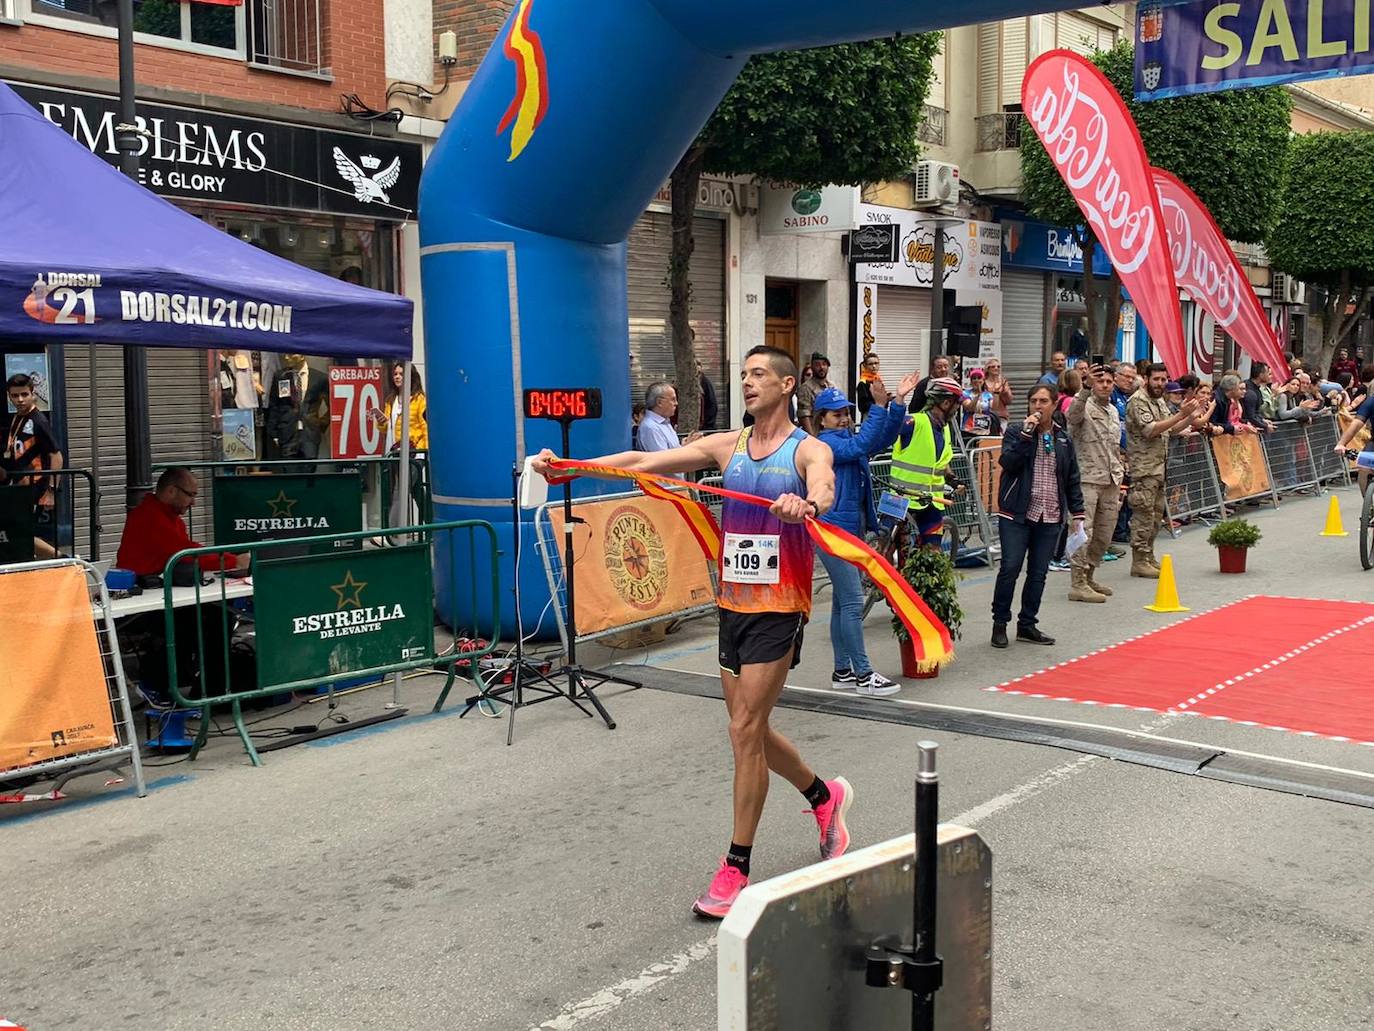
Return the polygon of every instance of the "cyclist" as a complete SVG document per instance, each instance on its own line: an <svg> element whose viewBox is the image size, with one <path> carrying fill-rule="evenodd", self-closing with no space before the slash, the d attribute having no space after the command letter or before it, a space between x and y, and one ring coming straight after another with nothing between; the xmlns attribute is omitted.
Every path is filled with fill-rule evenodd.
<svg viewBox="0 0 1374 1031"><path fill-rule="evenodd" d="M869 456L892 446L906 419L907 409L902 399L916 387L917 375L910 374L899 385L896 397L891 400L881 379L875 377L869 385L873 403L858 434L852 431L848 399L834 386L821 391L812 403L820 431L818 439L832 450L835 475L835 497L831 508L821 519L861 539L879 524L874 506ZM858 694L878 696L896 693L900 687L873 669L864 646L863 625L865 596L859 570L845 561L818 549L818 557L830 577L832 590L830 631L834 660L832 687L837 690L856 690Z"/></svg>
<svg viewBox="0 0 1374 1031"><path fill-rule="evenodd" d="M939 547L943 533L950 465L954 455L953 424L962 406L964 393L959 381L946 376L926 380L924 408L908 417L894 449L891 467L891 482L893 490L910 501L907 523L916 525L919 546Z"/></svg>
<svg viewBox="0 0 1374 1031"><path fill-rule="evenodd" d="M1374 420L1374 395L1369 395L1354 412L1349 424L1344 431L1333 449L1336 454L1344 456L1350 444L1361 431ZM1369 473L1362 467L1358 474L1358 482L1362 495L1367 490ZM1374 451L1374 437L1370 437L1363 450L1367 452Z"/></svg>

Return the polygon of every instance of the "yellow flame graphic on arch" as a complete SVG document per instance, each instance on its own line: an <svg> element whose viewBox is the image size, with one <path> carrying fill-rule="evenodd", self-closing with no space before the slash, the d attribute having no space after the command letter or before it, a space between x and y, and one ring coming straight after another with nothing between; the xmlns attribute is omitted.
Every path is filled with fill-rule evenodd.
<svg viewBox="0 0 1374 1031"><path fill-rule="evenodd" d="M497 128L498 136L513 124L508 161L514 161L527 146L547 113L548 101L547 62L541 39L529 26L530 13L534 0L521 0L517 13L511 24L503 49L505 56L515 64L517 77L516 93Z"/></svg>

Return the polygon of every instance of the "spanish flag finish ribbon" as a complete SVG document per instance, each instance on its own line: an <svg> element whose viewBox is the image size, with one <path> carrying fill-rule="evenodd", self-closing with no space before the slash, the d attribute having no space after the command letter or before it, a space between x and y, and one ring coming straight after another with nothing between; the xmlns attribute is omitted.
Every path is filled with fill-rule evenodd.
<svg viewBox="0 0 1374 1031"><path fill-rule="evenodd" d="M945 664L953 659L953 647L949 631L892 565L864 542L843 530L809 516L805 520L806 529L813 542L825 552L862 569L878 587L911 637L914 653L921 669L930 669ZM717 562L720 554L721 531L707 508L701 503L682 496L670 487L708 493L767 508L772 506L771 500L721 487L569 459L554 459L549 463L554 470L570 470L573 476L549 477L551 483L563 482L581 473L634 480L646 495L672 503L687 522L709 562Z"/></svg>

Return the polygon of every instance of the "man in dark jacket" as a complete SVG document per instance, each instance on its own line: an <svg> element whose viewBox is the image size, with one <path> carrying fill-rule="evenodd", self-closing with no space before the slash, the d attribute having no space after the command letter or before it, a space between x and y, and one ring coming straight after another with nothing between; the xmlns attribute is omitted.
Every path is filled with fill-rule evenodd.
<svg viewBox="0 0 1374 1031"><path fill-rule="evenodd" d="M1052 422L1058 396L1055 388L1038 383L1028 394L1029 418L1006 429L1000 459L998 530L1001 547L1001 561L992 602L993 628L991 644L999 649L1008 647L1007 626L1011 618L1015 586L1024 564L1028 566L1017 623L1016 640L1041 645L1054 645L1054 639L1042 633L1036 625L1049 565L1065 518L1072 518L1072 532L1078 534L1083 528L1084 510L1076 453L1067 432Z"/></svg>

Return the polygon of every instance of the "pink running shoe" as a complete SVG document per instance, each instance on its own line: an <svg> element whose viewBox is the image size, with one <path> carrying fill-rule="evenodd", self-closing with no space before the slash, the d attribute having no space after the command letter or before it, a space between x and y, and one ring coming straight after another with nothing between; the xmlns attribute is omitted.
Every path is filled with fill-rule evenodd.
<svg viewBox="0 0 1374 1031"><path fill-rule="evenodd" d="M839 857L847 851L850 843L850 837L845 821L845 815L854 795L853 788L842 776L825 782L830 794L829 801L810 811L815 816L819 830L820 853L823 860Z"/></svg>
<svg viewBox="0 0 1374 1031"><path fill-rule="evenodd" d="M722 860L721 866L714 876L708 891L696 900L692 908L694 913L701 916L716 919L723 919L740 893L748 884L748 878L738 869Z"/></svg>

